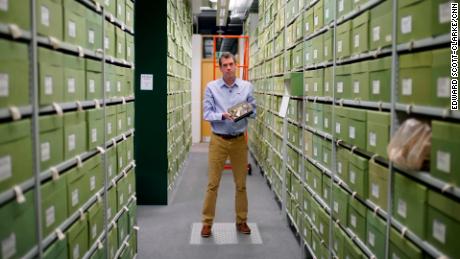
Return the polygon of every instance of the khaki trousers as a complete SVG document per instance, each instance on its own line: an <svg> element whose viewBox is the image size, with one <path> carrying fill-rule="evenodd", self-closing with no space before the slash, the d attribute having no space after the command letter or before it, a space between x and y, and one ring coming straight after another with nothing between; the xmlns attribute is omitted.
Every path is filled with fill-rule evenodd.
<svg viewBox="0 0 460 259"><path fill-rule="evenodd" d="M203 225L212 225L215 214L217 195L222 173L227 157L230 157L234 181L236 188L235 201L236 223L242 223L247 221L248 205L246 186L247 166L248 162L247 153L248 148L244 135L233 139L225 139L212 133L209 149L208 162L208 184L202 212L202 221Z"/></svg>

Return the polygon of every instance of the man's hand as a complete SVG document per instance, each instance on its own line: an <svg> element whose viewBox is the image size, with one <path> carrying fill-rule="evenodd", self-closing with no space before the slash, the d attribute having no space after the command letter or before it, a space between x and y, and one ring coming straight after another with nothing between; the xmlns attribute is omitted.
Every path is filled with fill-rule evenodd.
<svg viewBox="0 0 460 259"><path fill-rule="evenodd" d="M224 112L223 114L222 112L222 116L224 120L227 120L234 121L234 120L230 114L226 112Z"/></svg>

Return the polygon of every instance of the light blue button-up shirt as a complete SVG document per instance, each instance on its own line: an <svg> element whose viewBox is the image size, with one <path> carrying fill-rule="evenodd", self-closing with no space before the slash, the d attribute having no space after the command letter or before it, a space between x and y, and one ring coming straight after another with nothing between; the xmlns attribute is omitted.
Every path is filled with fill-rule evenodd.
<svg viewBox="0 0 460 259"><path fill-rule="evenodd" d="M231 107L241 102L246 101L251 104L252 104L254 112L250 117L255 118L256 114L256 104L253 95L253 87L251 83L238 78L236 78L233 86L229 87L221 77L220 79L209 82L206 88L203 105L203 118L211 123L212 131L217 134L236 135L245 131L248 123L246 118L243 119L237 122L222 119L222 114L228 110Z"/></svg>

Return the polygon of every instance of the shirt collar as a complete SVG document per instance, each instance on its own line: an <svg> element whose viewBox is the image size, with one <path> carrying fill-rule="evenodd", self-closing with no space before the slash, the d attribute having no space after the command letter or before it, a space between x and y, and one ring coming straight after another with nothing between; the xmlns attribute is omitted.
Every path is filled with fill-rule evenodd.
<svg viewBox="0 0 460 259"><path fill-rule="evenodd" d="M229 88L229 87L225 82L222 77L220 80L220 83L221 87L225 87ZM236 78L234 83L232 87L238 87L239 85L239 78Z"/></svg>

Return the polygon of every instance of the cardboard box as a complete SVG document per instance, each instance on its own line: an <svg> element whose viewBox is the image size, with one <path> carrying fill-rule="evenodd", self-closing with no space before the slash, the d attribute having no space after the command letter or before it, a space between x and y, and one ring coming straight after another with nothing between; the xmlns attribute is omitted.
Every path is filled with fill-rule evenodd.
<svg viewBox="0 0 460 259"><path fill-rule="evenodd" d="M331 141L327 140L323 140L322 143L323 147L322 152L322 163L325 167L330 168L332 168L332 146Z"/></svg>
<svg viewBox="0 0 460 259"><path fill-rule="evenodd" d="M9 106L24 106L29 104L29 69L28 48L26 44L16 42L2 39L0 39L0 50L2 54L0 57L0 108L5 108ZM15 6L16 0L10 8L17 8ZM3 14L1 10L3 10L0 7L0 14Z"/></svg>
<svg viewBox="0 0 460 259"><path fill-rule="evenodd" d="M369 42L370 50L391 46L392 42L392 1L384 1L384 2L375 7L371 9L370 14Z"/></svg>
<svg viewBox="0 0 460 259"><path fill-rule="evenodd" d="M390 237L389 254L391 258L412 259L412 258L417 259L422 259L423 257L423 253L418 247L413 244L408 240L402 237L400 233L393 228L391 228L390 233Z"/></svg>
<svg viewBox="0 0 460 259"><path fill-rule="evenodd" d="M129 96L134 96L134 89L135 85L134 78L134 70L129 69L125 69L125 75L126 83L125 81L126 87L126 95Z"/></svg>
<svg viewBox="0 0 460 259"><path fill-rule="evenodd" d="M98 146L102 146L104 144L103 133L104 135L103 129L104 131L103 118L103 109L92 109L87 111L87 115L88 121L87 120L88 130L88 144L87 144L89 149L94 149Z"/></svg>
<svg viewBox="0 0 460 259"><path fill-rule="evenodd" d="M89 244L93 244L97 239L104 229L104 219L103 215L104 211L104 204L101 202L96 202L88 211L88 222L89 240Z"/></svg>
<svg viewBox="0 0 460 259"><path fill-rule="evenodd" d="M388 185L389 169L386 167L380 165L371 160L369 163L369 179L368 188L369 200L387 212L388 190Z"/></svg>
<svg viewBox="0 0 460 259"><path fill-rule="evenodd" d="M294 24L294 41L292 42L297 42L303 39L303 29L302 16L299 16L296 20ZM300 56L302 56L301 54Z"/></svg>
<svg viewBox="0 0 460 259"><path fill-rule="evenodd" d="M114 89L115 91L115 96L118 97L122 97L127 95L127 91L125 73L124 68L120 67L117 67L115 71L116 75L116 80L115 84L116 88Z"/></svg>
<svg viewBox="0 0 460 259"><path fill-rule="evenodd" d="M107 106L106 109L106 138L109 139L116 137L116 130L117 124L116 115L117 113L116 106Z"/></svg>
<svg viewBox="0 0 460 259"><path fill-rule="evenodd" d="M369 11L367 11L352 20L352 41L351 52L353 55L358 54L369 51Z"/></svg>
<svg viewBox="0 0 460 259"><path fill-rule="evenodd" d="M322 62L323 62L323 54L324 50L323 39L323 34L321 34L312 39L312 50L313 64L318 64Z"/></svg>
<svg viewBox="0 0 460 259"><path fill-rule="evenodd" d="M444 48L445 49L434 50L433 53L432 69L431 96L431 104L434 106L446 108L450 108L450 84L451 78L449 72L449 62L446 61L450 59L450 49Z"/></svg>
<svg viewBox="0 0 460 259"><path fill-rule="evenodd" d="M335 1L331 0L322 0L324 1L323 3L324 17L323 21L325 25L329 24L333 21L334 17L335 7L334 9Z"/></svg>
<svg viewBox="0 0 460 259"><path fill-rule="evenodd" d="M82 258L87 251L89 247L88 246L88 225L87 214L84 214L84 218L79 218L69 229L67 233L68 245L68 258L75 259Z"/></svg>
<svg viewBox="0 0 460 259"><path fill-rule="evenodd" d="M352 190L357 192L360 196L364 197L368 197L367 193L368 189L368 160L358 155L353 154L350 158L349 169L349 177L347 182Z"/></svg>
<svg viewBox="0 0 460 259"><path fill-rule="evenodd" d="M351 238L346 237L344 239L344 257L342 258L351 258L356 259L367 258L357 245L350 239Z"/></svg>
<svg viewBox="0 0 460 259"><path fill-rule="evenodd" d="M63 161L63 153L64 149L63 136L63 117L55 115L50 115L48 116L41 116L39 120L40 128L40 167L42 171L46 170L50 167L58 164Z"/></svg>
<svg viewBox="0 0 460 259"><path fill-rule="evenodd" d="M399 101L402 103L424 105L430 105L432 97L431 94L431 86L432 74L431 67L433 60L432 51L426 51L413 54L400 55L400 68L399 73L400 77L399 84Z"/></svg>
<svg viewBox="0 0 460 259"><path fill-rule="evenodd" d="M332 61L333 57L333 30L327 30L323 35L323 61L330 62L328 61ZM329 1L331 0L326 0Z"/></svg>
<svg viewBox="0 0 460 259"><path fill-rule="evenodd" d="M348 176L349 166L349 162L351 154L349 151L343 148L339 147L337 147L337 173L340 178L344 181L348 181L349 177Z"/></svg>
<svg viewBox="0 0 460 259"><path fill-rule="evenodd" d="M65 65L64 72L64 101L67 102L80 101L85 100L86 95L85 66L85 59L76 56L70 55L63 55Z"/></svg>
<svg viewBox="0 0 460 259"><path fill-rule="evenodd" d="M82 153L87 150L87 133L86 114L83 110L82 112L72 112L64 114L64 158L69 159L78 155Z"/></svg>
<svg viewBox="0 0 460 259"><path fill-rule="evenodd" d="M119 246L118 241L118 229L114 227L109 231L108 238L108 250L109 258L115 258L115 255L118 250Z"/></svg>
<svg viewBox="0 0 460 259"><path fill-rule="evenodd" d="M327 177L328 176L323 176L322 181L322 190L321 195L320 195L323 200L324 201L328 204L330 204L330 200L331 194L330 196L331 182L331 178Z"/></svg>
<svg viewBox="0 0 460 259"><path fill-rule="evenodd" d="M348 223L347 225L353 233L357 235L360 240L364 242L366 241L366 224L367 212L367 208L357 200L352 197L349 197L348 218Z"/></svg>
<svg viewBox="0 0 460 259"><path fill-rule="evenodd" d="M72 215L76 211L88 200L89 196L89 191L87 183L87 179L85 176L85 171L79 168L73 168L68 171L65 175L67 182L67 205L68 210L67 215Z"/></svg>
<svg viewBox="0 0 460 259"><path fill-rule="evenodd" d="M117 8L116 13L116 18L123 22L125 22L126 16L126 9L127 3L125 3L129 1L123 0L116 0L116 4Z"/></svg>
<svg viewBox="0 0 460 259"><path fill-rule="evenodd" d="M4 1L0 7L0 22L4 24L15 24L21 28L26 30L30 30L30 2L26 0L17 0L15 1Z"/></svg>
<svg viewBox="0 0 460 259"><path fill-rule="evenodd" d="M318 231L319 229L320 238L323 240L329 240L329 231L330 221L330 217L323 209L319 209L319 226Z"/></svg>
<svg viewBox="0 0 460 259"><path fill-rule="evenodd" d="M322 242L321 238L318 233L314 230L312 230L312 235L310 247L311 247L313 253L312 257L313 256L316 258L321 256L321 250Z"/></svg>
<svg viewBox="0 0 460 259"><path fill-rule="evenodd" d="M305 154L308 156L312 157L313 151L313 134L311 132L304 130L304 144Z"/></svg>
<svg viewBox="0 0 460 259"><path fill-rule="evenodd" d="M369 62L365 61L364 62L354 63L351 66L351 99L365 100L363 101L369 100L369 74L368 70L369 66Z"/></svg>
<svg viewBox="0 0 460 259"><path fill-rule="evenodd" d="M391 84L391 71L390 69L392 61L390 56L385 58L368 61L369 75L369 100L374 101L390 102Z"/></svg>
<svg viewBox="0 0 460 259"><path fill-rule="evenodd" d="M344 243L346 235L340 228L337 224L334 224L333 227L333 232L332 247L333 251L338 258L345 258L344 255L344 247L345 243ZM346 219L346 215L345 213L345 217Z"/></svg>
<svg viewBox="0 0 460 259"><path fill-rule="evenodd" d="M125 104L120 104L122 105L117 105L117 135L119 135L125 133L127 130L126 124L127 120L127 113L126 108L127 108Z"/></svg>
<svg viewBox="0 0 460 259"><path fill-rule="evenodd" d="M126 212L124 212L120 217L117 222L118 239L118 243L122 245L125 239L128 234L128 213Z"/></svg>
<svg viewBox="0 0 460 259"><path fill-rule="evenodd" d="M348 142L348 135L349 137L348 130L348 118L347 120L348 114L348 108L346 108L334 106L333 109L333 116L335 116L334 121L335 121L334 134L338 139L342 139L343 141Z"/></svg>
<svg viewBox="0 0 460 259"><path fill-rule="evenodd" d="M351 25L351 20L342 24L337 27L336 36L336 57L339 59L344 58L350 56L351 52ZM342 1L346 1L344 0L339 0L339 2Z"/></svg>
<svg viewBox="0 0 460 259"><path fill-rule="evenodd" d="M113 186L109 189L108 194L108 205L106 214L109 222L112 220L117 213L117 190L116 186Z"/></svg>
<svg viewBox="0 0 460 259"><path fill-rule="evenodd" d="M63 238L65 239L60 240L56 240L53 244L44 251L43 256L44 259L66 258L68 257L68 248L67 244L68 242L66 237Z"/></svg>
<svg viewBox="0 0 460 259"><path fill-rule="evenodd" d="M66 175L64 175L56 180L52 180L47 182L41 186L41 194L42 198L41 200L42 226L42 230L43 236L47 236L60 226L64 220L68 217L67 209L68 205L67 203L67 199L63 198L67 196L67 186Z"/></svg>
<svg viewBox="0 0 460 259"><path fill-rule="evenodd" d="M3 245L2 250L2 258L20 258L26 254L35 244L35 235L36 228L35 223L34 196L33 189L25 194L25 202L20 204L15 201L10 202L5 204L1 207L0 214L1 221L0 226L1 231L0 234L0 241Z"/></svg>
<svg viewBox="0 0 460 259"><path fill-rule="evenodd" d="M430 171L433 176L455 186L460 186L460 176L458 173L458 169L460 165L459 157L460 158L459 142L457 136L460 129L460 124L433 120L432 123L432 141Z"/></svg>
<svg viewBox="0 0 460 259"><path fill-rule="evenodd" d="M309 185L317 195L321 196L322 188L322 178L323 176L321 171L315 166L311 166L311 170L309 175L309 179L311 181L308 183Z"/></svg>
<svg viewBox="0 0 460 259"><path fill-rule="evenodd" d="M348 140L351 144L359 147L365 149L367 140L364 136L366 136L367 129L366 128L367 115L367 111L363 109L348 108Z"/></svg>
<svg viewBox="0 0 460 259"><path fill-rule="evenodd" d="M118 174L117 169L117 162L116 147L112 147L107 150L107 156L108 162L107 171L108 177L110 181Z"/></svg>
<svg viewBox="0 0 460 259"><path fill-rule="evenodd" d="M122 177L117 183L116 190L117 188L117 211L122 210L129 198L127 194L127 191L126 178Z"/></svg>
<svg viewBox="0 0 460 259"><path fill-rule="evenodd" d="M116 57L120 59L126 59L126 41L125 32L123 31L118 27L117 26L115 30L116 32Z"/></svg>
<svg viewBox="0 0 460 259"><path fill-rule="evenodd" d="M126 43L126 60L129 62L133 63L135 58L135 54L134 37L131 35L127 34L125 35Z"/></svg>
<svg viewBox="0 0 460 259"><path fill-rule="evenodd" d="M333 69L332 67L328 67L324 69L324 84L323 95L326 97L332 97L333 93L333 86L334 88L333 81Z"/></svg>
<svg viewBox="0 0 460 259"><path fill-rule="evenodd" d="M293 50L293 67L296 68L302 68L303 66L303 44L298 44Z"/></svg>
<svg viewBox="0 0 460 259"><path fill-rule="evenodd" d="M284 59L284 71L286 72L291 70L291 63L292 51L290 50L286 51L285 50Z"/></svg>
<svg viewBox="0 0 460 259"><path fill-rule="evenodd" d="M304 41L303 51L304 59L303 64L304 62L304 66L309 66L313 64L312 44L312 41ZM307 72L306 70L305 72Z"/></svg>
<svg viewBox="0 0 460 259"><path fill-rule="evenodd" d="M37 18L36 22L38 34L42 36L51 36L59 40L63 40L63 34L64 30L63 25L63 19L64 17L63 12L62 1L56 0L38 0L36 4L36 8ZM20 9L23 10L24 6Z"/></svg>
<svg viewBox="0 0 460 259"><path fill-rule="evenodd" d="M47 105L55 102L59 103L64 101L64 93L63 88L64 82L63 55L58 52L43 48L38 48L38 58L39 88L40 96L39 100L41 105Z"/></svg>
<svg viewBox="0 0 460 259"><path fill-rule="evenodd" d="M102 48L102 22L100 14L99 14L88 8L87 7L85 17L86 15L86 22L85 26L86 30L85 36L86 48L93 51Z"/></svg>
<svg viewBox="0 0 460 259"><path fill-rule="evenodd" d="M338 0L337 3L337 18L340 18L344 16L349 13L352 9L352 1L350 0Z"/></svg>
<svg viewBox="0 0 460 259"><path fill-rule="evenodd" d="M312 75L312 90L313 90L311 95L314 96L323 96L323 84L324 70L322 69L317 69L319 70L315 70L311 71Z"/></svg>
<svg viewBox="0 0 460 259"><path fill-rule="evenodd" d="M131 202L128 206L129 211L128 216L128 232L131 233L131 234L136 232L133 228L137 223L137 206L135 202Z"/></svg>
<svg viewBox="0 0 460 259"><path fill-rule="evenodd" d="M345 226L347 221L348 209L348 195L342 188L335 184L333 186L332 204L331 208L332 210L332 214L335 219L339 220L339 222Z"/></svg>
<svg viewBox="0 0 460 259"><path fill-rule="evenodd" d="M117 149L117 155L118 169L118 173L120 173L124 168L127 164L126 159L126 148L125 150L126 142L124 141L120 142L119 142L116 147Z"/></svg>
<svg viewBox="0 0 460 259"><path fill-rule="evenodd" d="M322 140L320 136L314 135L313 138L313 159L314 159L319 162L322 161L322 148L323 150ZM321 194L321 192L318 192L318 194Z"/></svg>
<svg viewBox="0 0 460 259"><path fill-rule="evenodd" d="M133 28L134 26L134 3L131 1L126 1L126 11L125 16L126 24L129 28Z"/></svg>
<svg viewBox="0 0 460 259"><path fill-rule="evenodd" d="M290 72L285 75L285 81L286 79L288 86L289 91L290 89L290 95L293 96L303 96L303 73L301 72Z"/></svg>
<svg viewBox="0 0 460 259"><path fill-rule="evenodd" d="M309 216L305 215L303 220L302 229L302 236L304 240L307 244L310 244L311 242L312 232L310 223L309 218Z"/></svg>
<svg viewBox="0 0 460 259"><path fill-rule="evenodd" d="M89 59L85 59L85 64L86 74L85 72L86 80L86 87L87 85L86 94L86 99L89 100L99 99L103 99L102 86L102 62Z"/></svg>
<svg viewBox="0 0 460 259"><path fill-rule="evenodd" d="M15 122L3 123L0 126L0 160L1 164L0 173L0 192L4 192L15 185L19 184L33 177L32 162L32 150L31 127L31 123L29 119L26 119Z"/></svg>
<svg viewBox="0 0 460 259"><path fill-rule="evenodd" d="M104 21L104 27L105 25L104 32L105 32L104 43L105 54L109 56L115 57L116 50L115 46L116 42L115 35L115 26L107 21ZM106 0L108 1L112 1L114 2L116 0Z"/></svg>
<svg viewBox="0 0 460 259"><path fill-rule="evenodd" d="M73 44L84 47L87 44L86 39L87 30L86 27L86 21L85 17L86 13L86 7L78 2L70 0L63 0L64 27L64 41Z"/></svg>
<svg viewBox="0 0 460 259"><path fill-rule="evenodd" d="M340 66L336 67L336 80L335 97L338 99L350 99L351 97L351 65L342 65L344 66Z"/></svg>
<svg viewBox="0 0 460 259"><path fill-rule="evenodd" d="M314 72L311 70L307 70L309 71L304 71L304 90L305 96L314 96L313 87L313 80ZM308 112L308 107L307 110Z"/></svg>
<svg viewBox="0 0 460 259"><path fill-rule="evenodd" d="M390 132L391 114L387 112L367 111L367 150L371 152L379 155L386 158L387 156L387 146L389 142L390 138Z"/></svg>
<svg viewBox="0 0 460 259"><path fill-rule="evenodd" d="M313 16L313 9L315 8L310 8L305 12L303 14L303 21L304 33L303 31L304 36L308 36L313 33L314 29Z"/></svg>
<svg viewBox="0 0 460 259"><path fill-rule="evenodd" d="M101 189L104 185L103 163L102 158L100 155L95 155L97 156L91 158L85 162L84 167L84 169L86 173L86 183L89 191L89 195L91 196Z"/></svg>
<svg viewBox="0 0 460 259"><path fill-rule="evenodd" d="M377 258L384 258L385 254L385 250L386 222L381 219L375 214L371 211L367 210L367 225L366 244L373 253Z"/></svg>
<svg viewBox="0 0 460 259"><path fill-rule="evenodd" d="M314 31L316 31L320 30L323 26L324 13L323 10L323 0L319 0L314 6L313 19Z"/></svg>

